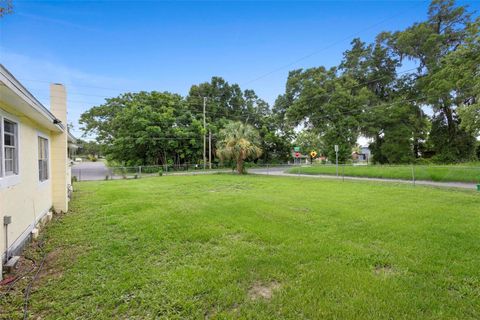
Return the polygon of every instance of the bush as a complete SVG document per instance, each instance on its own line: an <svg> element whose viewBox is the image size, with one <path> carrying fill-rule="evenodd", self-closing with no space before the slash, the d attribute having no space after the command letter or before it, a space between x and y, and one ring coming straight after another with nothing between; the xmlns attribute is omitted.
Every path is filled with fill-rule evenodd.
<svg viewBox="0 0 480 320"><path fill-rule="evenodd" d="M419 158L415 159L415 164L420 165L431 165L435 163L431 160L433 159L427 158L429 159L425 158Z"/></svg>
<svg viewBox="0 0 480 320"><path fill-rule="evenodd" d="M159 176L163 176L163 171L161 168L158 172L158 174Z"/></svg>

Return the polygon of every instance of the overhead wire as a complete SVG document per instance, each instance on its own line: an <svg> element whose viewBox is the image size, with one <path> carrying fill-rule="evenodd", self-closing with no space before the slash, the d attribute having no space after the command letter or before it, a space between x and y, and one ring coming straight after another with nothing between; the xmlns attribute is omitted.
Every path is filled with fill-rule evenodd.
<svg viewBox="0 0 480 320"><path fill-rule="evenodd" d="M372 29L382 24L387 21L402 15L407 11L406 9L405 11L395 14L380 21L366 28L349 35L345 37L335 41L324 47L318 50L312 52L293 61L289 63L276 68L257 77L251 80L242 83L242 86L255 82L271 75L286 68L288 68L319 53L331 48L338 44L351 39L359 35L365 31ZM426 1L421 1L408 9L408 10L412 9L416 8L424 3Z"/></svg>

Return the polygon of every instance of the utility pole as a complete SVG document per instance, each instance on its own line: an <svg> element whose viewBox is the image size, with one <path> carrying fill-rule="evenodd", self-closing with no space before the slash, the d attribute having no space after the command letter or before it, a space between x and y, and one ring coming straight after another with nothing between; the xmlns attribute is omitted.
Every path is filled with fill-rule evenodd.
<svg viewBox="0 0 480 320"><path fill-rule="evenodd" d="M203 165L204 171L206 168L206 103L207 97L203 97L203 119L204 135L203 139L204 144L203 153Z"/></svg>
<svg viewBox="0 0 480 320"><path fill-rule="evenodd" d="M337 178L339 176L338 167L338 158L339 146L337 145L335 145L334 148L336 155L336 174Z"/></svg>
<svg viewBox="0 0 480 320"><path fill-rule="evenodd" d="M209 169L212 169L212 161L211 157L212 153L212 139L211 130L209 130Z"/></svg>

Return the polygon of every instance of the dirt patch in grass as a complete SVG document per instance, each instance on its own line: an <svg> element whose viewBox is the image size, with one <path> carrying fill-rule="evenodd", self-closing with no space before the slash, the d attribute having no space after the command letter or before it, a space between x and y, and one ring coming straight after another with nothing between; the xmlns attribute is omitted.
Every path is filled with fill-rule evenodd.
<svg viewBox="0 0 480 320"><path fill-rule="evenodd" d="M290 211L291 210L295 212L304 213L310 213L311 211L311 209L307 207L290 207Z"/></svg>
<svg viewBox="0 0 480 320"><path fill-rule="evenodd" d="M43 267L38 276L39 282L45 278L52 279L57 279L62 277L64 270L63 266L61 268L62 263L61 262L63 254L63 250L61 247L57 247L47 254L44 262Z"/></svg>
<svg viewBox="0 0 480 320"><path fill-rule="evenodd" d="M374 274L378 276L386 276L386 277L395 275L397 273L395 269L389 264L376 264L374 270Z"/></svg>
<svg viewBox="0 0 480 320"><path fill-rule="evenodd" d="M214 192L212 193L218 192L222 193L229 192L241 192L249 190L252 190L253 188L252 184L248 183L236 183L226 186L221 186L217 188L207 190L209 191L207 192Z"/></svg>
<svg viewBox="0 0 480 320"><path fill-rule="evenodd" d="M249 290L248 295L251 300L257 300L261 299L270 300L272 297L274 292L278 290L281 286L278 282L273 281L271 282L266 284L258 282L255 282Z"/></svg>

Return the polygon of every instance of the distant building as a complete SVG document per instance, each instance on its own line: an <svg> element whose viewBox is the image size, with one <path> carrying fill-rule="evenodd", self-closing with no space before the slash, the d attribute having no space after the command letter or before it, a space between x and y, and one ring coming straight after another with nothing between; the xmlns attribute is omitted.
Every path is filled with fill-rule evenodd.
<svg viewBox="0 0 480 320"><path fill-rule="evenodd" d="M352 155L352 159L359 162L367 162L367 164L371 157L371 153L369 147L367 146L361 146L359 152L353 152Z"/></svg>
<svg viewBox="0 0 480 320"><path fill-rule="evenodd" d="M360 149L361 153L360 151L359 159L360 159L364 161L369 161L371 157L371 153L369 147L367 146L361 146Z"/></svg>

